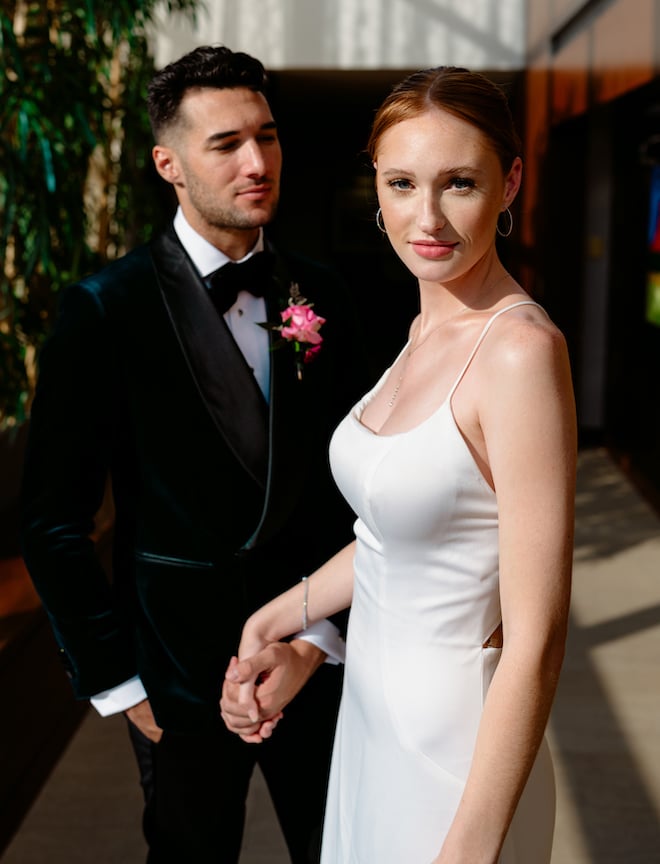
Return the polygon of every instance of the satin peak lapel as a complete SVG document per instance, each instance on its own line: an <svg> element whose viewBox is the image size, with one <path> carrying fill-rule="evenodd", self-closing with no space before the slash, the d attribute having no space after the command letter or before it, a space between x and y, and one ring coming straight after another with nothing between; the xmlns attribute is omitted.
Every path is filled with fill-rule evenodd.
<svg viewBox="0 0 660 864"><path fill-rule="evenodd" d="M304 374L302 380L298 380L292 346L283 345L271 351L269 441L269 460L267 494L261 519L256 531L243 547L249 549L268 540L282 528L296 504L299 494L297 485L293 479L294 465L306 465L309 440L305 434L305 423L309 421L306 407L308 387L312 386L313 370L309 369L310 375ZM277 321L288 300L291 279L287 267L281 256L276 253L275 281L278 295L267 297L268 321Z"/></svg>

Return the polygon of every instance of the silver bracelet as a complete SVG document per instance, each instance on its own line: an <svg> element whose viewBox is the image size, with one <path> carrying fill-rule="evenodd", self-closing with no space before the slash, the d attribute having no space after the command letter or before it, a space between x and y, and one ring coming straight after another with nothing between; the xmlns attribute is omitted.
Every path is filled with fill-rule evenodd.
<svg viewBox="0 0 660 864"><path fill-rule="evenodd" d="M303 576L301 581L304 585L303 609L302 612L302 630L305 631L308 627L308 602L309 584L307 576Z"/></svg>

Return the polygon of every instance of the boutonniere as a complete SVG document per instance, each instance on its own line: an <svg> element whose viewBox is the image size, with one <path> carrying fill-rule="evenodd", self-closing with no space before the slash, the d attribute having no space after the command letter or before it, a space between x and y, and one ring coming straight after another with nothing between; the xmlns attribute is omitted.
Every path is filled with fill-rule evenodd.
<svg viewBox="0 0 660 864"><path fill-rule="evenodd" d="M267 329L279 332L280 338L274 343L273 348L277 348L290 343L293 347L297 378L302 381L303 366L313 360L320 351L323 338L319 332L326 319L316 314L313 310L313 303L308 302L307 298L303 297L297 283L291 282L289 290L288 305L280 313L282 323L276 324L268 322L260 324Z"/></svg>

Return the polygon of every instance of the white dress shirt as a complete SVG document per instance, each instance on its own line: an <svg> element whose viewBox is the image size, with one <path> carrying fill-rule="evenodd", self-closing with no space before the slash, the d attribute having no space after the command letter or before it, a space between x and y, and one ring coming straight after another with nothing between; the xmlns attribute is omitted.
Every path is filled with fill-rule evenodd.
<svg viewBox="0 0 660 864"><path fill-rule="evenodd" d="M270 358L268 330L256 325L267 320L265 300L246 291L240 291L235 302L224 314L225 321L233 337L248 363L265 398L269 402L270 374ZM186 220L179 207L174 219L174 229L181 243L203 279L231 260L227 256L197 233ZM99 714L106 716L124 711L148 697L139 676L135 676L122 684L95 695L90 701ZM303 639L314 644L327 654L326 663L336 664L344 662L345 644L336 625L325 619L310 625L305 631L295 634L295 638ZM261 231L254 247L241 261L264 249L263 231Z"/></svg>

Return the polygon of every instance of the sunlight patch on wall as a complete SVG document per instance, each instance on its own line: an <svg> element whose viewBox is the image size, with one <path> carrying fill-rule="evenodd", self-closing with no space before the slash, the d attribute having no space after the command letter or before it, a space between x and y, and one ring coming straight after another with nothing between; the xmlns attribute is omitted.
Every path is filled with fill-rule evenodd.
<svg viewBox="0 0 660 864"><path fill-rule="evenodd" d="M270 69L313 68L353 69L412 68L449 64L494 69L519 68L522 64L525 34L525 5L523 0L412 0L336 0L332 3L315 0L214 0L200 16L195 28L176 19L161 18L154 39L157 64L161 66L200 44L221 43L257 56Z"/></svg>

